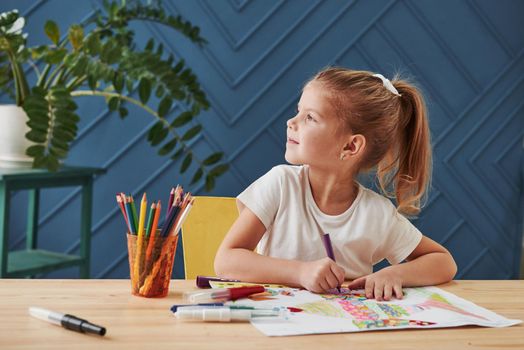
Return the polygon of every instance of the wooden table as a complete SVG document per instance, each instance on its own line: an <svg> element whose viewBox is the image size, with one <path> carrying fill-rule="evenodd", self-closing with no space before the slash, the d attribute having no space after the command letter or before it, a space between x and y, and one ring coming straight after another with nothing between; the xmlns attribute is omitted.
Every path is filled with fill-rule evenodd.
<svg viewBox="0 0 524 350"><path fill-rule="evenodd" d="M404 330L284 337L266 337L248 323L215 323L183 322L176 320L169 309L172 304L180 303L183 291L196 289L194 280L175 280L171 283L169 296L162 299L147 299L130 295L130 280L59 280L3 279L0 283L0 349L12 348L93 349L99 350L104 348L125 349L135 348L152 349L238 349L245 350L274 348L279 349L389 349L446 349L465 348L524 349L524 324L506 328L492 328L470 327L424 330ZM439 287L509 318L524 320L524 281L454 281ZM92 336L73 332L28 316L28 306L38 306L60 312L69 313L106 327L108 332L105 337Z"/></svg>

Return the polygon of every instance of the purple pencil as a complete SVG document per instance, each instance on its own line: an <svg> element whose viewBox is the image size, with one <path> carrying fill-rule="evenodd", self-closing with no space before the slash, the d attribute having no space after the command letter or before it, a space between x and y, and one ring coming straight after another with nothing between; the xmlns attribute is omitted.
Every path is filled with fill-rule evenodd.
<svg viewBox="0 0 524 350"><path fill-rule="evenodd" d="M322 240L328 257L334 261L335 262L336 262L330 238L329 233L326 233L322 235ZM338 289L339 293L341 292L340 287L337 286L337 291Z"/></svg>
<svg viewBox="0 0 524 350"><path fill-rule="evenodd" d="M168 215L169 217L170 210L171 212L171 207L173 203L175 190L173 187L170 192L166 214L166 219Z"/></svg>

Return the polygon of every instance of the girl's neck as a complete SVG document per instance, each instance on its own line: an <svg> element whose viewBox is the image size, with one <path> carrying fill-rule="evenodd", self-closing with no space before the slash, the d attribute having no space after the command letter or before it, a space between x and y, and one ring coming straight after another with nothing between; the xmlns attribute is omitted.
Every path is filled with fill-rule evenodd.
<svg viewBox="0 0 524 350"><path fill-rule="evenodd" d="M330 215L338 215L343 213L352 205L358 194L358 186L354 180L354 175L351 173L331 173L309 167L308 171L309 183L314 200L320 210L324 213Z"/></svg>

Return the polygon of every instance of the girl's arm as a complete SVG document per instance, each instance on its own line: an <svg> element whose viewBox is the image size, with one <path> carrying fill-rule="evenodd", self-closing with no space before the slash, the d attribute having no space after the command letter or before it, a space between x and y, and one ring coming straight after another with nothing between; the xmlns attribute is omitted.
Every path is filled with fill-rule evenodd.
<svg viewBox="0 0 524 350"><path fill-rule="evenodd" d="M218 250L215 258L214 267L217 275L224 278L263 283L283 284L295 287L303 287L316 292L323 292L340 284L344 278L344 270L327 258L316 261L306 262L274 258L261 255L253 251L267 229L257 216L249 208L245 207L225 237Z"/></svg>
<svg viewBox="0 0 524 350"><path fill-rule="evenodd" d="M415 249L406 259L407 262L391 266L395 271L402 276L404 286L408 287L417 286L442 284L451 281L454 277L457 271L457 265L448 250L438 243L427 237L423 236L422 240Z"/></svg>
<svg viewBox="0 0 524 350"><path fill-rule="evenodd" d="M447 282L453 279L457 271L456 263L450 253L441 245L427 237L423 236L422 240L410 255L406 258L407 262L390 266L372 274L358 278L349 284L349 288L357 288L364 287L368 298L374 297L378 300L390 300L394 293L398 299L403 297L402 286L406 287L430 285L435 285Z"/></svg>

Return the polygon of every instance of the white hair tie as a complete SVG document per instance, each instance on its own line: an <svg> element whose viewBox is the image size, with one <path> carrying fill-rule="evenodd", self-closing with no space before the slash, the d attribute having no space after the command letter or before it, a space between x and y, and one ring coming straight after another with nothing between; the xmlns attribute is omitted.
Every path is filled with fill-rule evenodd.
<svg viewBox="0 0 524 350"><path fill-rule="evenodd" d="M385 88L394 94L398 96L401 96L397 90L393 85L390 80L384 77L383 75L379 74L373 74L374 77L377 77L381 79Z"/></svg>

